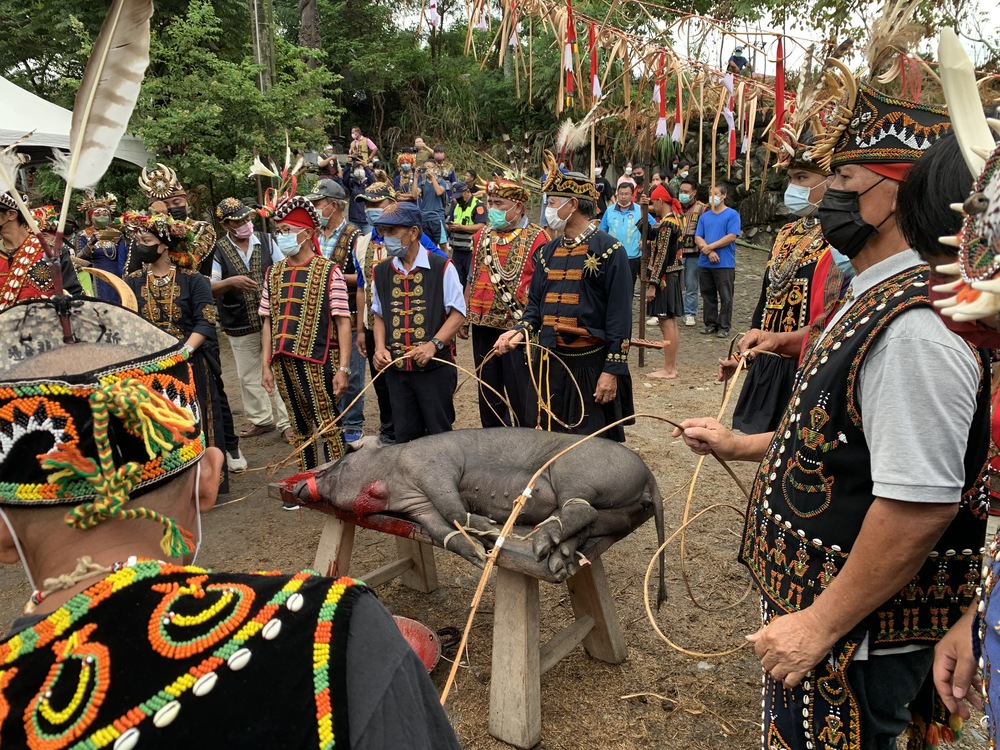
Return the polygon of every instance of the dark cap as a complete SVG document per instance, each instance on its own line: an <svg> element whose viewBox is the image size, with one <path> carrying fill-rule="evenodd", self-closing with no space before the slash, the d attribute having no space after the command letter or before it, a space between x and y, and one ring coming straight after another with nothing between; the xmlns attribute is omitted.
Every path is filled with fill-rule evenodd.
<svg viewBox="0 0 1000 750"><path fill-rule="evenodd" d="M331 179L321 179L317 184L314 192L306 196L307 200L314 201L325 199L339 200L342 201L347 200L347 195L343 187L337 182Z"/></svg>
<svg viewBox="0 0 1000 750"><path fill-rule="evenodd" d="M216 218L220 221L225 221L230 220L234 221L244 219L248 217L252 209L245 204L242 200L230 197L222 200L217 206L215 210Z"/></svg>
<svg viewBox="0 0 1000 750"><path fill-rule="evenodd" d="M453 193L459 194L469 189L469 186L463 181L456 181L451 185Z"/></svg>
<svg viewBox="0 0 1000 750"><path fill-rule="evenodd" d="M375 227L391 227L395 226L412 227L420 227L422 224L422 215L420 210L416 204L412 202L399 202L387 207L375 222Z"/></svg>
<svg viewBox="0 0 1000 750"><path fill-rule="evenodd" d="M395 191L390 184L382 182L377 182L368 186L366 190L354 198L355 202L368 202L375 203L387 200L395 200L396 196Z"/></svg>

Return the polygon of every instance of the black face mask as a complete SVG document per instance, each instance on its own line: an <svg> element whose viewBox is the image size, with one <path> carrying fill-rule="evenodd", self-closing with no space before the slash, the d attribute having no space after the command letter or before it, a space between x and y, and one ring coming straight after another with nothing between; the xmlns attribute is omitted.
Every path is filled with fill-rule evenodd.
<svg viewBox="0 0 1000 750"><path fill-rule="evenodd" d="M152 263L158 260L160 256L159 249L159 244L149 245L136 244L133 251L136 258L143 263Z"/></svg>
<svg viewBox="0 0 1000 750"><path fill-rule="evenodd" d="M642 186L644 184L645 180L645 175L633 175L635 181L637 185L638 186Z"/></svg>
<svg viewBox="0 0 1000 750"><path fill-rule="evenodd" d="M168 214L176 221L185 221L188 217L188 206L177 206L168 208Z"/></svg>
<svg viewBox="0 0 1000 750"><path fill-rule="evenodd" d="M828 243L849 259L856 257L871 238L878 233L878 229L889 217L887 216L877 227L865 222L860 213L860 197L872 189L886 178L883 178L863 192L850 191L828 188L818 207L818 213L822 234Z"/></svg>

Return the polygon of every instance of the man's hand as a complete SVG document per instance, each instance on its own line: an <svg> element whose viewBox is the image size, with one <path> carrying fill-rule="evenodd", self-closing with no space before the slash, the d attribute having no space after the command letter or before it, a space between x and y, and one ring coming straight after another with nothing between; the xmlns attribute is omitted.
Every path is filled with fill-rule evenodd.
<svg viewBox="0 0 1000 750"><path fill-rule="evenodd" d="M829 653L836 641L837 636L827 631L807 607L800 611L774 617L769 624L745 638L752 643L765 671L786 688L797 686L810 671Z"/></svg>
<svg viewBox="0 0 1000 750"><path fill-rule="evenodd" d="M972 629L977 609L975 600L963 616L951 627L935 647L932 673L935 686L943 702L950 712L959 714L966 721L970 715L968 704L982 709L981 687L982 682L973 653L973 634Z"/></svg>
<svg viewBox="0 0 1000 750"><path fill-rule="evenodd" d="M649 206L649 198L644 192L638 201L640 206Z"/></svg>
<svg viewBox="0 0 1000 750"><path fill-rule="evenodd" d="M736 372L739 367L739 359L735 358L719 359L717 374L717 383L723 383L729 380Z"/></svg>
<svg viewBox="0 0 1000 750"><path fill-rule="evenodd" d="M367 358L367 354L365 334L363 330L359 330L355 338L355 347L356 349L362 357Z"/></svg>
<svg viewBox="0 0 1000 750"><path fill-rule="evenodd" d="M274 392L275 385L274 380L273 371L271 367L267 362L263 365L261 385L269 395Z"/></svg>
<svg viewBox="0 0 1000 750"><path fill-rule="evenodd" d="M349 382L349 374L338 369L333 381L333 393L334 397L339 399L347 390Z"/></svg>
<svg viewBox="0 0 1000 750"><path fill-rule="evenodd" d="M373 357L373 361L377 369L382 370L389 366L392 361L392 358L388 350L384 348L377 348Z"/></svg>
<svg viewBox="0 0 1000 750"><path fill-rule="evenodd" d="M735 460L739 454L740 437L726 428L717 420L713 418L697 418L686 420L680 424L680 428L675 428L672 437L682 437L686 445L695 453L699 455L710 455L714 453L717 457L723 460Z"/></svg>
<svg viewBox="0 0 1000 750"><path fill-rule="evenodd" d="M714 251L708 252L708 258L711 263L720 263L720 256Z"/></svg>
<svg viewBox="0 0 1000 750"><path fill-rule="evenodd" d="M230 277L231 284L234 289L240 291L255 291L258 287L256 282L251 277L243 275Z"/></svg>
<svg viewBox="0 0 1000 750"><path fill-rule="evenodd" d="M502 355L514 349L524 338L524 332L521 330L511 330L500 335L494 345L494 350L498 355Z"/></svg>
<svg viewBox="0 0 1000 750"><path fill-rule="evenodd" d="M468 340L470 336L470 331L469 324L465 322L460 328L457 333L458 338L464 340Z"/></svg>
<svg viewBox="0 0 1000 750"><path fill-rule="evenodd" d="M437 351L436 346L431 342L425 342L410 350L406 355L413 359L416 364L423 366L433 359Z"/></svg>
<svg viewBox="0 0 1000 750"><path fill-rule="evenodd" d="M617 389L618 385L617 376L606 372L602 372L598 380L594 394L595 401L599 404L611 403L617 395Z"/></svg>
<svg viewBox="0 0 1000 750"><path fill-rule="evenodd" d="M653 301L655 298L657 289L656 285L652 283L648 283L646 288L645 297L647 301Z"/></svg>

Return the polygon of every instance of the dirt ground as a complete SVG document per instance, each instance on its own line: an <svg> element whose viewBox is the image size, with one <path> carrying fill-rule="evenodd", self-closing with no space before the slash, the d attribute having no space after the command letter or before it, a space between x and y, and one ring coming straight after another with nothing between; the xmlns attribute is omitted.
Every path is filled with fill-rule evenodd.
<svg viewBox="0 0 1000 750"><path fill-rule="evenodd" d="M653 631L643 608L642 578L657 544L652 520L602 556L630 652L626 662L614 666L591 659L580 646L542 677L542 743L544 750L628 750L744 748L759 747L760 666L750 648L722 658L685 655L664 643ZM757 626L756 598L747 594L748 576L736 560L743 523L736 512L728 509L708 514L690 528L684 560L697 605L686 594L676 542L668 548L668 602L656 618L660 627L677 645L694 652L721 652L737 647ZM252 470L234 479L232 491L204 518L204 541L199 564L219 570L297 570L311 566L325 516L311 511L286 512L267 494L268 464L287 457L290 448L273 433L242 442ZM679 378L668 381L648 379L642 374L658 367L659 352L648 350L644 369L632 358L636 411L660 414L675 420L718 413L724 390L715 382L716 362L727 350L730 342L701 334L697 327L680 327ZM469 750L497 750L508 747L487 733L493 605L492 586L488 586L471 635L469 667L462 669L446 706L463 746ZM433 594L420 594L391 581L377 590L381 600L393 613L415 618L434 629L463 626L480 571L456 555L435 551L440 586ZM649 464L665 497L668 532L680 526L686 493L682 492L697 462L679 440L671 439L669 425L646 419L627 429L627 444ZM739 254L733 332L745 330L758 294L765 254L741 247ZM704 464L691 513L715 503L730 503L742 510L746 501L722 468L710 460ZM377 533L358 530L351 572L362 574L394 559L395 543ZM573 620L565 586L540 584L543 641ZM11 622L30 593L19 566L0 569L0 622ZM465 386L457 396L457 428L479 426L474 387ZM228 385L238 428L243 425L239 392L228 344L222 343ZM373 394L366 405L368 432L377 432L377 405ZM451 664L443 658L431 676L440 691ZM735 471L748 486L755 467L736 464ZM463 341L459 361L471 370L471 348Z"/></svg>

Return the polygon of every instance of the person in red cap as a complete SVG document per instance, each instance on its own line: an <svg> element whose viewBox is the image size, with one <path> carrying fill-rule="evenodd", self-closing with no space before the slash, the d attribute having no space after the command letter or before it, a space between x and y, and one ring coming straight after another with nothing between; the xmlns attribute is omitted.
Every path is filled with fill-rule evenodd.
<svg viewBox="0 0 1000 750"><path fill-rule="evenodd" d="M317 233L320 218L314 206L304 197L296 196L279 203L273 213L277 244L283 258L271 267L262 294L259 313L263 320L262 347L264 357L262 384L270 394L277 387L286 406L295 432L294 443L300 446L321 429L325 431L322 437L312 441L301 450L298 461L304 470L341 458L344 448L341 426L331 424L339 415L337 400L347 389L350 375L351 327L347 288L339 264L320 255ZM296 509L296 505L286 504L286 509Z"/></svg>
<svg viewBox="0 0 1000 750"><path fill-rule="evenodd" d="M979 455L981 427L989 421L989 395L982 360L934 312L929 299L929 270L902 236L897 214L899 179L950 127L946 109L887 96L853 80L845 66L833 66L848 99L832 113L828 129L811 150L813 159L833 172L833 180L817 210L826 241L849 258L857 275L814 346L806 353L782 420L775 431L748 436L730 432L714 419L689 419L676 431L696 454L760 462L747 511L741 555L760 591L762 628L748 636L763 667L762 733L767 745L803 750L827 746L869 748L893 747L908 724L932 665L934 645L971 604L982 559L987 502Z"/></svg>
<svg viewBox="0 0 1000 750"><path fill-rule="evenodd" d="M639 203L650 207L650 227L649 231L650 255L647 271L646 303L648 316L656 318L664 343L663 351L664 363L662 368L650 372L648 376L654 378L671 379L677 376L676 362L679 342L679 333L676 319L683 314L683 299L680 276L684 269L678 254L678 241L681 229L682 206L671 194L665 185L659 184L652 191L651 196L640 196Z"/></svg>

